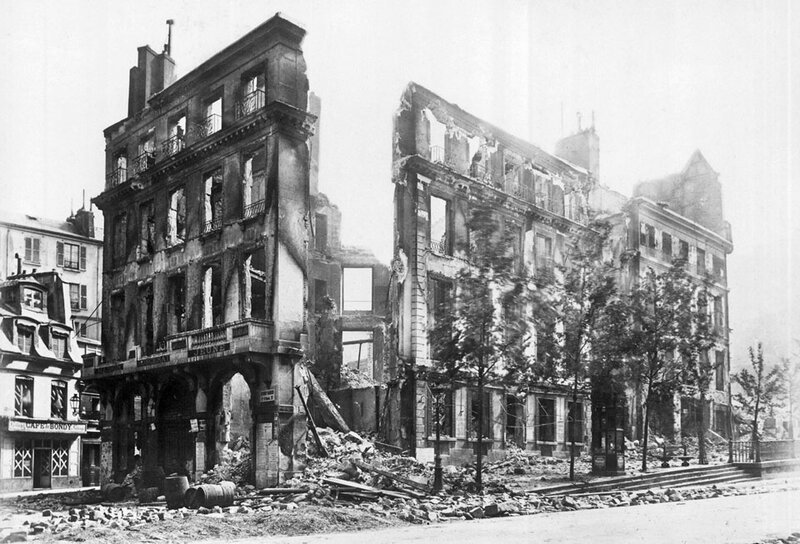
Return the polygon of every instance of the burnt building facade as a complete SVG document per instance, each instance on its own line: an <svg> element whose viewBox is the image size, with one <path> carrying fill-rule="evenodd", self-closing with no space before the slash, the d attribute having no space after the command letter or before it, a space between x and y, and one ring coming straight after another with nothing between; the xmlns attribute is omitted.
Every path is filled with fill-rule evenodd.
<svg viewBox="0 0 800 544"><path fill-rule="evenodd" d="M414 451L418 458L433 458L432 393L422 377L434 360L427 332L435 326L437 310L451 293L457 272L468 263L463 249L471 242L467 225L473 205L491 206L503 227L516 233L513 251L518 265L543 282L551 281L566 258L570 235L583 230L589 220L588 196L595 179L589 169L597 157L578 153L572 161L555 156L472 115L413 82L402 95L400 108L395 118L393 180L395 187L395 250L392 296L392 340L395 356L387 365L388 401L395 416L386 430L389 440ZM481 417L488 432L488 457L502 456L507 441L547 455L563 453L573 435L578 445L588 445L589 407L583 396L574 404L569 390L553 383L544 383L522 400L510 389L490 385L485 396L482 414L476 390L460 386L446 396L443 429L447 462L456 463L471 459L477 442L476 421Z"/></svg>
<svg viewBox="0 0 800 544"><path fill-rule="evenodd" d="M297 467L294 453L303 446L305 423L295 414L302 409L295 391L306 334L306 307L311 204L309 197L309 138L315 118L307 110L308 84L302 46L305 30L278 14L177 80L169 43L161 54L145 46L138 49L138 64L131 69L128 115L105 130L107 187L94 201L104 214L106 224L103 278L105 358L86 358L85 377L101 392L103 480L119 478L133 467L135 456L140 454L145 472L183 473L195 478L215 464L231 440L250 443L256 486L273 485Z"/></svg>

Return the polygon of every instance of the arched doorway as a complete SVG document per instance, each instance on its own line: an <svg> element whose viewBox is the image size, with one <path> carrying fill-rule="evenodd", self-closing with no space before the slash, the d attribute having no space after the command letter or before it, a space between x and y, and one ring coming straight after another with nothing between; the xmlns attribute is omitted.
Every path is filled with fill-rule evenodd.
<svg viewBox="0 0 800 544"><path fill-rule="evenodd" d="M249 466L252 443L253 418L250 385L245 377L238 372L231 375L221 376L214 389L210 405L213 416L214 433L210 433L208 445L210 456L209 466L224 463L238 466L234 472L246 481L251 481L252 475Z"/></svg>
<svg viewBox="0 0 800 544"><path fill-rule="evenodd" d="M189 475L193 472L194 458L194 441L190 431L190 419L194 411L192 393L185 381L174 379L165 385L160 395L157 413L158 417L157 423L159 452L159 463L167 475L175 473Z"/></svg>

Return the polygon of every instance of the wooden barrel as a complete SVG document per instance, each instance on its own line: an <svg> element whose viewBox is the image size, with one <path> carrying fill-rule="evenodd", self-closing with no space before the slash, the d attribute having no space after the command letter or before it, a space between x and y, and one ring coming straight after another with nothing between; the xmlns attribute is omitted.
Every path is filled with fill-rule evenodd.
<svg viewBox="0 0 800 544"><path fill-rule="evenodd" d="M184 504L184 496L189 486L187 476L171 476L164 479L164 492L168 508L181 508Z"/></svg>
<svg viewBox="0 0 800 544"><path fill-rule="evenodd" d="M102 493L105 499L112 502L118 502L123 500L127 494L127 488L118 484L114 483L107 483L102 488Z"/></svg>
<svg viewBox="0 0 800 544"><path fill-rule="evenodd" d="M216 506L230 506L233 504L235 492L235 484L232 482L222 482L218 485L214 484L203 484L190 489L187 493L187 506L194 508L204 507L209 508ZM190 491L194 488L194 492Z"/></svg>
<svg viewBox="0 0 800 544"><path fill-rule="evenodd" d="M221 481L220 486L222 489L222 500L219 506L229 506L233 505L234 500L235 496L236 484L230 481Z"/></svg>
<svg viewBox="0 0 800 544"><path fill-rule="evenodd" d="M193 508L195 509L199 507L199 505L195 504L195 499L197 492L197 487L189 487L186 491L184 495L184 505L189 508Z"/></svg>

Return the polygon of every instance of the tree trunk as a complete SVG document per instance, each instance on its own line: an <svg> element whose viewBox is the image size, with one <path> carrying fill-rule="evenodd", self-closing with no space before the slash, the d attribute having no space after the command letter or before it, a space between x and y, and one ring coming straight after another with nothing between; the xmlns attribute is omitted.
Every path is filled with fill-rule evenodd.
<svg viewBox="0 0 800 544"><path fill-rule="evenodd" d="M479 412L477 426L477 443L476 466L476 474L475 479L476 489L478 492L482 492L482 473L483 455L482 451L483 441L483 421L484 399L484 378L481 371L479 373L478 380Z"/></svg>
<svg viewBox="0 0 800 544"><path fill-rule="evenodd" d="M705 392L701 390L700 393L700 412L697 432L699 453L698 454L698 460L699 464L708 464L706 453L705 440L705 407L707 402Z"/></svg>
<svg viewBox="0 0 800 544"><path fill-rule="evenodd" d="M757 464L761 462L760 455L760 448L758 432L758 426L759 404L760 398L757 397L754 412L753 424L752 437L752 446L754 449L754 460ZM758 392L760 395L760 386Z"/></svg>
<svg viewBox="0 0 800 544"><path fill-rule="evenodd" d="M570 450L570 459L569 476L570 480L574 480L575 451L574 422L574 414L573 417L573 431L571 434L570 441L571 445ZM576 408L577 402L578 373L576 371L572 397L573 405L572 404L573 412ZM567 416L569 419L569 410L567 410ZM569 430L569 423L567 427Z"/></svg>

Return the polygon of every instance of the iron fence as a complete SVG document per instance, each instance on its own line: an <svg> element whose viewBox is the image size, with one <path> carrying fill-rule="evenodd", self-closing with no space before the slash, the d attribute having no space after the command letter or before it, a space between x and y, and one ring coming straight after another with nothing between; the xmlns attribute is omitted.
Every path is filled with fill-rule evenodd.
<svg viewBox="0 0 800 544"><path fill-rule="evenodd" d="M754 462L797 458L798 452L800 449L800 440L769 440L765 441L732 441L733 461L739 463L750 463Z"/></svg>

